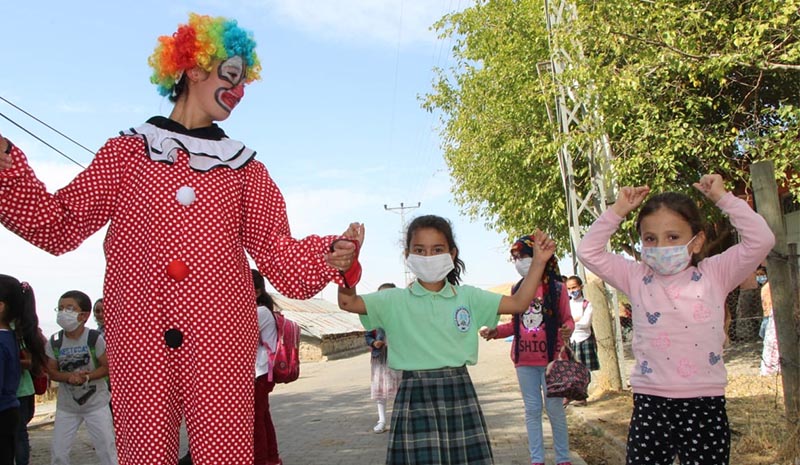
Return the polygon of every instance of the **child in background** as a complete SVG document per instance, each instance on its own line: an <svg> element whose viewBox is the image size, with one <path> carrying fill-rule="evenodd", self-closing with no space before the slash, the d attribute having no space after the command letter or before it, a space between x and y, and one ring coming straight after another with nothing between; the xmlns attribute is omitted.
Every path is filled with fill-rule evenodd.
<svg viewBox="0 0 800 465"><path fill-rule="evenodd" d="M482 326L496 326L500 313L520 313L527 310L539 286L547 262L554 252L555 244L546 234L537 231L534 243L535 253L530 271L514 296L504 296L459 283L465 266L459 255L450 222L438 216L428 215L418 217L409 224L405 237L405 253L408 266L417 279L406 288L395 288L359 296L353 288L339 287L338 297L340 309L364 315L362 322L367 329L383 327L390 342L387 362L392 369L404 371L395 401L386 464L492 464L493 457L485 421L466 366L476 364L478 352L478 328ZM352 239L362 243L363 228Z"/></svg>
<svg viewBox="0 0 800 465"><path fill-rule="evenodd" d="M22 283L22 287L25 294L25 303L20 314L14 322L13 326L19 347L22 371L17 394L20 403L19 410L19 419L16 438L15 465L28 465L30 461L30 445L27 425L33 417L35 412L35 394L34 377L39 377L46 374L47 366L47 357L45 351L46 339L41 331L35 305L35 295L27 283Z"/></svg>
<svg viewBox="0 0 800 465"><path fill-rule="evenodd" d="M726 297L766 256L774 244L774 237L765 221L744 202L726 191L720 175L704 175L694 186L725 213L739 233L741 242L720 254L698 261L706 238L700 213L694 201L684 194L668 192L653 196L642 206L635 223L642 241L642 264L605 251L605 247L611 236L626 216L642 204L649 191L647 186L621 188L615 203L592 225L578 248L578 257L587 268L629 297L632 306L634 366L630 381L634 394L634 407L627 441L627 464L671 464L676 454L682 463L729 464L730 434L725 405L726 372L722 358L724 331L724 306Z"/></svg>
<svg viewBox="0 0 800 465"><path fill-rule="evenodd" d="M514 363L524 403L531 465L544 465L545 457L542 423L542 407L544 402L552 430L557 465L571 465L566 415L561 397L547 397L545 374L548 363L556 359L575 326L570 311L570 305L565 286L562 282L556 258L551 256L547 264L545 274L528 309L523 314L515 314L511 322L500 325L495 329L481 328L480 333L485 339L505 338L514 334L511 350L511 358ZM534 254L532 236L523 236L512 245L511 254L518 272L523 277L527 276ZM516 293L521 281L512 288L512 293Z"/></svg>
<svg viewBox="0 0 800 465"><path fill-rule="evenodd" d="M780 357L775 322L773 315L773 304L770 284L768 281L765 267L759 267L756 278L761 288L761 300L764 318L767 324L762 324L763 332L762 336L763 340L762 354L760 366L760 376L767 376L780 373Z"/></svg>
<svg viewBox="0 0 800 465"><path fill-rule="evenodd" d="M377 424L373 428L374 432L380 434L388 430L386 423L386 408L387 400L395 395L400 379L401 373L388 367L387 360L387 343L385 333L381 327L365 333L366 344L371 348L371 357L370 361L371 371L371 399L376 402L379 416ZM397 287L392 283L386 283L379 286L378 290L392 289Z"/></svg>
<svg viewBox="0 0 800 465"><path fill-rule="evenodd" d="M259 343L256 356L255 373L255 409L254 432L254 449L255 465L282 465L279 453L276 433L271 417L269 401L269 395L274 388L275 382L269 380L269 374L271 369L268 351L265 344L274 352L277 348L277 333L276 320L272 313L274 309L274 302L271 296L267 293L264 278L257 270L251 269L254 287L256 292L256 300L259 330Z"/></svg>
<svg viewBox="0 0 800 465"><path fill-rule="evenodd" d="M20 354L17 339L10 325L20 316L27 307L33 305L33 294L29 287L10 276L0 274L0 465L12 465L15 460L16 435L19 421L19 408L20 404L16 394L20 382L21 370Z"/></svg>
<svg viewBox="0 0 800 465"><path fill-rule="evenodd" d="M577 359L591 371L595 371L601 369L597 355L597 349L595 337L592 328L592 313L593 309L591 303L583 296L583 283L580 277L576 276L572 276L568 278L566 285L570 300L570 310L572 317L575 322L575 329L571 336L570 341L571 347ZM575 403L579 405L586 405L586 400Z"/></svg>
<svg viewBox="0 0 800 465"><path fill-rule="evenodd" d="M97 325L97 329L105 338L105 330L104 307L103 298L101 297L95 301L93 308L93 314Z"/></svg>
<svg viewBox="0 0 800 465"><path fill-rule="evenodd" d="M761 264L756 271L755 278L760 290L762 309L762 319L759 330L759 337L763 340L765 336L767 327L772 316L772 306L770 288L768 284L768 277L766 267Z"/></svg>
<svg viewBox="0 0 800 465"><path fill-rule="evenodd" d="M84 421L101 465L117 465L117 459L112 418L109 407L110 395L106 381L108 370L105 339L96 330L86 329L85 325L91 314L92 306L90 298L84 292L73 290L63 294L59 300L57 311L57 324L64 329L51 336L45 348L48 359L48 372L51 379L59 383L52 443L51 465L69 465L70 453L78 429ZM147 385L142 385L142 396L146 396ZM142 404L143 414L151 407Z"/></svg>

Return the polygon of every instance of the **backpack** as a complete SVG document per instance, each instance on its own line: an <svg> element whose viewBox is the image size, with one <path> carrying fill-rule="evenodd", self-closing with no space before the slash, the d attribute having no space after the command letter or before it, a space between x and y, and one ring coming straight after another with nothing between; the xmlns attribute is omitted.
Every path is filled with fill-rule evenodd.
<svg viewBox="0 0 800 465"><path fill-rule="evenodd" d="M95 368L99 368L99 365L96 354L96 344L101 332L90 328L87 338L87 342ZM58 360L59 355L63 340L64 330L61 330L57 333L50 336L50 343L55 359Z"/></svg>
<svg viewBox="0 0 800 465"><path fill-rule="evenodd" d="M269 345L262 341L260 342L266 349L269 356L270 366L270 370L268 376L268 380L277 383L289 383L298 379L300 372L299 345L300 339L300 329L298 324L279 313L272 313L276 323L277 335L277 341L274 353Z"/></svg>

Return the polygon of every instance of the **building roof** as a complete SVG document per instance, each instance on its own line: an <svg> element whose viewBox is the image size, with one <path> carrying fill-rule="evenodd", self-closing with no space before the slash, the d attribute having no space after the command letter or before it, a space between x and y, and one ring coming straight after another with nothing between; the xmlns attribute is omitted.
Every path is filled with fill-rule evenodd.
<svg viewBox="0 0 800 465"><path fill-rule="evenodd" d="M302 334L319 339L332 335L356 333L363 333L365 330L361 324L358 315L341 310L336 304L320 299L297 300L288 298L278 294L271 294L278 308L286 317L295 322L300 326Z"/></svg>

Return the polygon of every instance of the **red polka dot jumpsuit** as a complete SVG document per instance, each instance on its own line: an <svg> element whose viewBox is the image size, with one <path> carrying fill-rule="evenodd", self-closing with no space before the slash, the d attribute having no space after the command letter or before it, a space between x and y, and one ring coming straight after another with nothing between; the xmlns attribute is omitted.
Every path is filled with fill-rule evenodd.
<svg viewBox="0 0 800 465"><path fill-rule="evenodd" d="M118 453L122 465L168 464L177 462L180 418L185 414L195 464L253 464L254 357L258 338L254 290L245 251L278 291L293 298L311 298L332 280L339 280L339 273L324 262L324 253L338 236L310 236L299 241L291 238L283 197L262 163L252 159L254 152L227 138L216 126L196 137L164 130L178 124L159 116L135 131L146 133L112 138L99 150L93 162L68 185L51 195L34 175L21 149L12 147L13 168L0 172L0 223L33 244L53 254L64 254L110 222L104 244L107 266L104 287L107 338Z"/></svg>

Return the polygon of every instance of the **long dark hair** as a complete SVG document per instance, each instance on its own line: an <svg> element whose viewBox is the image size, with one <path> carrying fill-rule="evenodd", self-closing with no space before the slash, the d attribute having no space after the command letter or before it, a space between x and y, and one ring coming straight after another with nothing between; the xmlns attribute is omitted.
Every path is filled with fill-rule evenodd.
<svg viewBox="0 0 800 465"><path fill-rule="evenodd" d="M32 365L29 371L38 377L45 368L47 360L45 352L44 339L40 332L38 318L36 311L35 296L33 290L28 283L19 281L15 278L7 275L0 275L0 301L4 302L7 310L5 316L6 323L14 322L16 335L21 349L25 349L31 356Z"/></svg>
<svg viewBox="0 0 800 465"><path fill-rule="evenodd" d="M251 269L251 273L256 294L256 304L259 306L266 306L270 311L274 311L274 301L268 292L266 291L265 280L259 271L255 269Z"/></svg>
<svg viewBox="0 0 800 465"><path fill-rule="evenodd" d="M442 217L434 215L424 215L415 218L409 225L406 232L405 243L405 250L408 254L413 234L419 229L430 228L438 231L444 235L448 243L448 246L451 251L455 250L454 265L454 269L449 272L446 278L449 283L456 285L460 283L462 271L465 271L465 264L459 257L459 250L455 242L452 224L446 219Z"/></svg>
<svg viewBox="0 0 800 465"><path fill-rule="evenodd" d="M557 343L559 330L561 325L559 320L560 314L559 303L563 285L556 257L554 255L547 263L544 274L542 278L542 284L546 286L547 292L544 293L543 306L543 320L545 328L547 347L548 361L552 361L555 356L555 350ZM513 315L514 341L514 358L515 364L519 359L519 350L521 319L521 314L519 313ZM512 289L512 294L516 293L523 280L520 280Z"/></svg>

